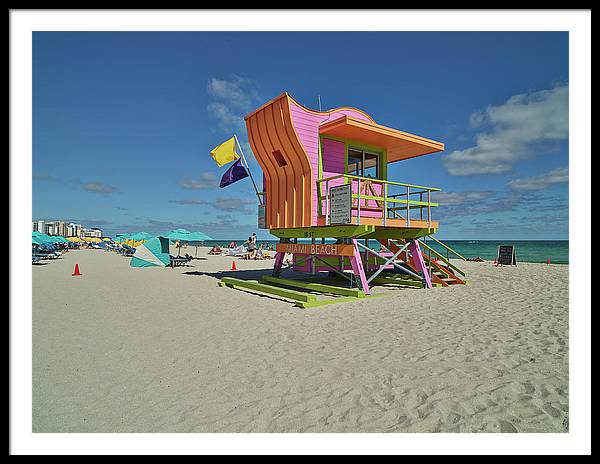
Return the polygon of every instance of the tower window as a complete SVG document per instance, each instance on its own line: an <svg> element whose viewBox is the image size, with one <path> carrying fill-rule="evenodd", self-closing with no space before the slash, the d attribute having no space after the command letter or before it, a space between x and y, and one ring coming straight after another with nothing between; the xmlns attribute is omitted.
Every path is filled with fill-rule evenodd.
<svg viewBox="0 0 600 464"><path fill-rule="evenodd" d="M272 152L274 158L279 166L279 167L283 167L287 165L287 163L281 152L278 150L276 150Z"/></svg>

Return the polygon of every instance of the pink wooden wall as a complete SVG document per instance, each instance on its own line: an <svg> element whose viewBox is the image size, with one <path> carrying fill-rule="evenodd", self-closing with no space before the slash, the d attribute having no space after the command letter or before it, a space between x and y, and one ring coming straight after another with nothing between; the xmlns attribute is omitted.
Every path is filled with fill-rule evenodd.
<svg viewBox="0 0 600 464"><path fill-rule="evenodd" d="M365 115L357 111L350 109L342 109L333 113L322 113L312 112L307 110L290 99L290 107L293 125L296 132L310 160L313 176L312 224L317 226L318 206L316 183L318 177L319 129L320 124L334 120L345 115L361 120L370 121ZM342 173L344 168L342 165Z"/></svg>

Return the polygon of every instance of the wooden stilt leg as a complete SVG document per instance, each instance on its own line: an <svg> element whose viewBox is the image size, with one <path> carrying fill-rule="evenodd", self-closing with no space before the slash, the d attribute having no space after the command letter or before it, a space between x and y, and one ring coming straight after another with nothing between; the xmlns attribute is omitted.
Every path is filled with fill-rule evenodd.
<svg viewBox="0 0 600 464"><path fill-rule="evenodd" d="M411 239L409 241L409 249L413 259L416 270L421 274L422 274L425 280L426 288L432 288L432 284L431 279L420 248L417 240Z"/></svg>
<svg viewBox="0 0 600 464"><path fill-rule="evenodd" d="M274 267L272 275L275 277L277 277L280 275L285 253L281 252L276 252Z"/></svg>
<svg viewBox="0 0 600 464"><path fill-rule="evenodd" d="M362 290L366 293L364 294L370 295L370 291L365 272L360 253L358 247L356 239L352 239L354 253L350 260L354 274L358 277L361 284Z"/></svg>

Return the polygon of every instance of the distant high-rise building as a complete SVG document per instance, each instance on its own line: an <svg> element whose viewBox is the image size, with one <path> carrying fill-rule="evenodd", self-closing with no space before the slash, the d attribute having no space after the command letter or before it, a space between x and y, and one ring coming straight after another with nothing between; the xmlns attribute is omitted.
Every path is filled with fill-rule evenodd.
<svg viewBox="0 0 600 464"><path fill-rule="evenodd" d="M95 228L82 228L82 236L85 237L89 237L102 238L103 234L101 229Z"/></svg>
<svg viewBox="0 0 600 464"><path fill-rule="evenodd" d="M61 220L34 220L32 223L32 231L35 231L49 235L55 236L72 237L96 237L100 238L104 235L101 230L97 228L85 228L80 224L76 224Z"/></svg>
<svg viewBox="0 0 600 464"><path fill-rule="evenodd" d="M44 225L44 229L43 233L47 234L48 235L54 235L54 222L46 222Z"/></svg>
<svg viewBox="0 0 600 464"><path fill-rule="evenodd" d="M82 227L81 224L74 224L70 223L67 227L67 237L80 237L81 235L81 231Z"/></svg>
<svg viewBox="0 0 600 464"><path fill-rule="evenodd" d="M66 236L67 232L67 222L58 220L57 221L47 222L47 232L44 232L49 235L58 236Z"/></svg>
<svg viewBox="0 0 600 464"><path fill-rule="evenodd" d="M43 220L32 221L32 230L37 232L44 233L45 227L45 221Z"/></svg>

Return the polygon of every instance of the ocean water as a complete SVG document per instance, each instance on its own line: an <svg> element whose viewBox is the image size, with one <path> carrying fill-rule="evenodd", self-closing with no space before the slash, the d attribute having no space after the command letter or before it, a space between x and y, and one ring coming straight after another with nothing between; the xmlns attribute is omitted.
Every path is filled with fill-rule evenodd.
<svg viewBox="0 0 600 464"><path fill-rule="evenodd" d="M517 262L546 263L548 259L555 264L569 264L569 240L507 240L503 241L487 240L441 240L450 247L467 258L479 257L485 260L491 260L496 259L499 245L514 245L516 249ZM206 241L205 246L226 246L232 241L242 244L245 239L234 240L220 240ZM446 250L432 241L427 239L427 244L446 257ZM278 240L258 240L259 244L271 245L275 246ZM377 241L371 240L369 245L375 249L379 249ZM311 240L299 240L307 244Z"/></svg>

